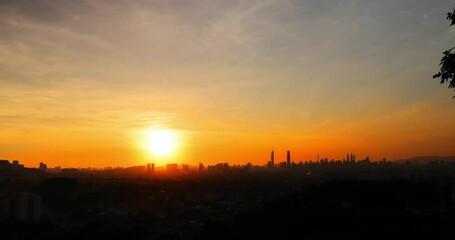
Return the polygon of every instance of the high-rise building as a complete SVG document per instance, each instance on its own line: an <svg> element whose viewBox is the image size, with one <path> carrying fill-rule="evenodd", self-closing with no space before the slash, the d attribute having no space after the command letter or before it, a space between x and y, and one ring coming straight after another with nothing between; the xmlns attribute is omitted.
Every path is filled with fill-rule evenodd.
<svg viewBox="0 0 455 240"><path fill-rule="evenodd" d="M290 152L288 149L287 154L287 158L286 163L287 167L290 167L291 165L291 159Z"/></svg>
<svg viewBox="0 0 455 240"><path fill-rule="evenodd" d="M169 172L177 172L178 170L178 164L167 164L166 166L166 170Z"/></svg>
<svg viewBox="0 0 455 240"><path fill-rule="evenodd" d="M18 195L14 200L14 218L18 220L23 221L28 220L29 204L27 196L23 195Z"/></svg>
<svg viewBox="0 0 455 240"><path fill-rule="evenodd" d="M3 219L12 219L22 221L31 221L29 220L37 221L41 220L41 200L40 196L34 194L24 193L14 195L9 198L3 199L3 201L0 201L2 209L0 209L0 217Z"/></svg>
<svg viewBox="0 0 455 240"><path fill-rule="evenodd" d="M46 164L42 162L39 164L39 170L44 171L48 170L47 169L47 164Z"/></svg>
<svg viewBox="0 0 455 240"><path fill-rule="evenodd" d="M37 195L31 195L29 198L29 218L36 221L37 220L41 220L42 211L41 208L41 197Z"/></svg>
<svg viewBox="0 0 455 240"><path fill-rule="evenodd" d="M272 150L271 154L271 158L270 162L272 167L274 167L274 150Z"/></svg>
<svg viewBox="0 0 455 240"><path fill-rule="evenodd" d="M199 163L199 172L204 172L204 167L203 163Z"/></svg>
<svg viewBox="0 0 455 240"><path fill-rule="evenodd" d="M187 164L182 164L182 171L187 172L189 171L189 165Z"/></svg>
<svg viewBox="0 0 455 240"><path fill-rule="evenodd" d="M155 164L154 163L151 163L147 164L147 172L150 173L154 173L155 169Z"/></svg>

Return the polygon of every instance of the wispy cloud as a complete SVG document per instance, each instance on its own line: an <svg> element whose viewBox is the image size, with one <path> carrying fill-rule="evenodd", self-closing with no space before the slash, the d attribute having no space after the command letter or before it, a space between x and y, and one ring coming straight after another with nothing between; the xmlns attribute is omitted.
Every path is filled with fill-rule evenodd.
<svg viewBox="0 0 455 240"><path fill-rule="evenodd" d="M286 134L331 136L339 134L348 129L361 133L364 125L385 139L393 133L382 131L384 126L374 120L386 116L392 116L398 127L404 129L412 119L395 115L421 104L430 108L417 108L412 116L417 117L431 109L439 113L449 107L450 93L431 79L443 50L452 46L453 31L445 20L445 14L453 5L453 1L397 0L373 1L362 0L330 1L309 0L301 1L284 0L232 1L213 0L165 1L152 0L132 1L100 1L6 0L0 2L0 128L8 129L10 138L32 126L69 131L91 132L126 131L161 123L177 128L200 132L263 132L269 130ZM433 131L439 131L439 126L414 130L434 141ZM452 126L453 122L447 121L442 126Z"/></svg>

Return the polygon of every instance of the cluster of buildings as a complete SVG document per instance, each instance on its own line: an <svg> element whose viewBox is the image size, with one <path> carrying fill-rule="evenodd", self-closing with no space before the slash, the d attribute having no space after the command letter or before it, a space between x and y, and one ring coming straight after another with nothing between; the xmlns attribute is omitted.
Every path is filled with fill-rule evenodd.
<svg viewBox="0 0 455 240"><path fill-rule="evenodd" d="M344 165L348 164L350 165L358 163L366 164L371 163L369 156L364 159L359 161L356 160L356 156L352 153L347 153L346 157L341 160L337 160L333 159L329 160L328 158L320 158L318 154L317 159L317 161L313 162L312 160L303 162L301 161L297 163L293 161L291 161L291 154L289 150L287 152L286 157L286 161L275 164L274 151L275 150L272 150L270 160L268 161L266 166L270 168L273 168L277 166L281 168L291 168L299 166L305 166L317 164L329 164ZM380 162L383 163L387 163L387 160L385 158Z"/></svg>
<svg viewBox="0 0 455 240"><path fill-rule="evenodd" d="M360 160L356 160L356 155L352 153L347 153L346 158L339 160L324 158L320 158L318 154L317 161L309 161L301 162L303 161L296 162L291 160L291 152L288 150L286 153L286 161L276 163L275 158L275 151L271 150L270 159L265 166L265 167L269 168L286 169L294 168L306 166L321 165L338 165L351 165L360 164L371 163L369 156L364 159ZM159 168L160 170L164 170L169 173L186 172L192 171L195 172L224 173L228 171L233 168L240 169L248 169L253 167L257 168L261 168L261 166L253 166L250 162L245 165L230 165L227 163L220 163L213 165L204 166L204 164L200 163L196 166L185 164L180 165L175 163L171 163L164 166L164 168ZM154 173L156 169L154 163L150 163L146 165L146 173ZM380 163L387 163L387 160L384 158Z"/></svg>
<svg viewBox="0 0 455 240"><path fill-rule="evenodd" d="M37 221L41 220L42 214L42 208L41 199L38 195L30 193L22 193L18 194L15 194L6 198L5 196L0 198L0 219L5 220L30 221Z"/></svg>
<svg viewBox="0 0 455 240"><path fill-rule="evenodd" d="M38 195L30 193L25 192L17 193L5 192L1 191L0 194L0 220L34 221L41 220L41 199ZM23 164L20 164L18 160L13 160L11 163L7 160L0 160L0 177L19 177L23 176L32 177L37 175L38 171L34 169L25 168Z"/></svg>
<svg viewBox="0 0 455 240"><path fill-rule="evenodd" d="M7 160L0 160L0 170L4 170L19 169L23 169L24 167L24 165L19 163L19 161L17 160L13 160L13 162L11 163Z"/></svg>
<svg viewBox="0 0 455 240"><path fill-rule="evenodd" d="M48 168L47 164L41 162L37 170L42 173L61 174L69 176L78 175L81 173L93 172L113 172L117 173L122 172L127 173L137 173L145 170L146 174L152 174L157 171L170 173L187 172L194 172L223 173L228 172L232 169L247 169L254 168L256 169L265 167L269 169L289 169L300 168L306 166L313 166L318 165L323 166L343 166L371 163L369 157L359 161L356 160L356 156L352 153L346 154L346 158L339 160L323 158L317 157L317 161L294 162L291 158L291 152L287 149L286 156L286 160L278 163L275 160L275 152L273 149L270 154L270 159L265 166L255 166L250 163L243 165L230 165L227 163L220 163L213 165L204 166L203 162L196 165L170 163L162 167L158 167L153 163L149 163L144 166L141 166L126 168L84 169L68 168L63 169L59 167L53 168ZM15 160L11 163L7 160L0 160L0 171L5 172L11 172L15 169L24 169L24 165ZM383 159L381 163L387 163L387 159Z"/></svg>

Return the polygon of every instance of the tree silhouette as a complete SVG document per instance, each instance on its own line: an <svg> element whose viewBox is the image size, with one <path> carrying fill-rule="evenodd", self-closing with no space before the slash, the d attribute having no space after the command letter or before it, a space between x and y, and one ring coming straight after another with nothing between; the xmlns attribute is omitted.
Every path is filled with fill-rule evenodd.
<svg viewBox="0 0 455 240"><path fill-rule="evenodd" d="M455 88L455 52L451 51L455 49L455 47L453 47L443 52L443 56L440 62L440 71L432 77L434 78L432 79L440 78L441 82L439 83L444 84L445 82L449 82L449 84L448 88ZM450 21L451 22L450 26L455 25L455 7L453 11L448 13L446 19ZM455 98L455 96L452 97Z"/></svg>

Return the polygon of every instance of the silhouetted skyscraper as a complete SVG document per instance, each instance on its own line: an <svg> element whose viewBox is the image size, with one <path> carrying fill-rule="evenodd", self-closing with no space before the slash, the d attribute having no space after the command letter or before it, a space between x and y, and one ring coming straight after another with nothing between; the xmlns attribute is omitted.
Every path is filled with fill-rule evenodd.
<svg viewBox="0 0 455 240"><path fill-rule="evenodd" d="M287 154L287 159L286 163L287 167L290 167L291 165L291 159L290 152L288 149Z"/></svg>
<svg viewBox="0 0 455 240"><path fill-rule="evenodd" d="M169 172L173 172L174 173L178 171L178 164L167 164L166 166L166 170Z"/></svg>
<svg viewBox="0 0 455 240"><path fill-rule="evenodd" d="M199 163L199 172L204 172L204 167L203 163Z"/></svg>
<svg viewBox="0 0 455 240"><path fill-rule="evenodd" d="M153 163L149 164L151 163L147 164L147 172L149 173L153 173L155 170L155 164Z"/></svg>
<svg viewBox="0 0 455 240"><path fill-rule="evenodd" d="M274 150L272 150L271 154L271 158L270 163L271 161L271 166L274 167Z"/></svg>
<svg viewBox="0 0 455 240"><path fill-rule="evenodd" d="M187 164L182 164L182 171L187 172L189 171L189 165Z"/></svg>
<svg viewBox="0 0 455 240"><path fill-rule="evenodd" d="M44 171L48 170L47 169L47 165L46 164L41 162L39 165L39 170Z"/></svg>
<svg viewBox="0 0 455 240"><path fill-rule="evenodd" d="M9 199L4 199L4 201L0 202L3 205L1 210L2 218L6 219L10 218L21 221L37 220L41 220L41 198L37 195L25 193L21 193L13 196Z"/></svg>

